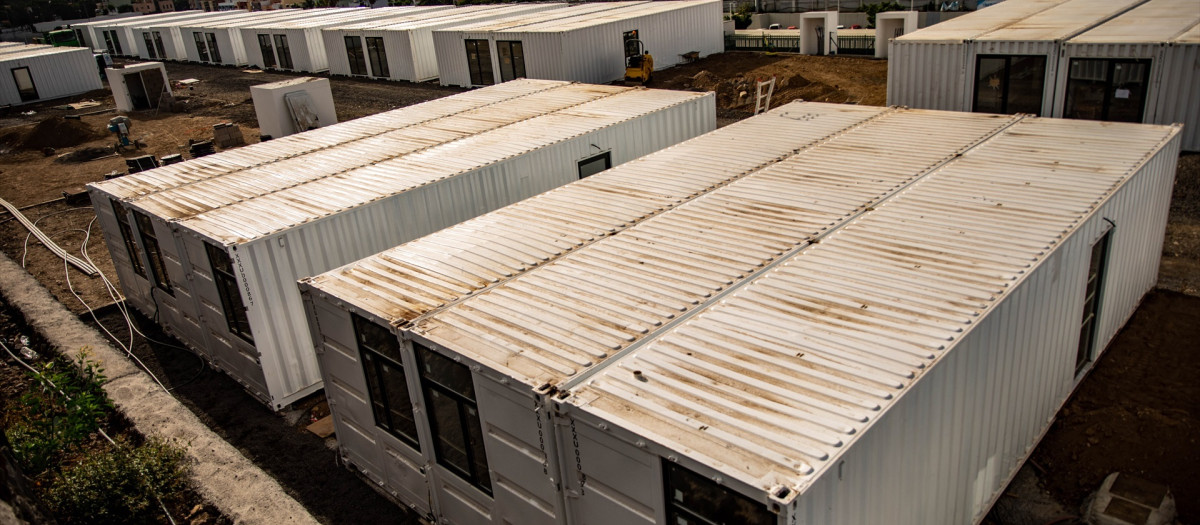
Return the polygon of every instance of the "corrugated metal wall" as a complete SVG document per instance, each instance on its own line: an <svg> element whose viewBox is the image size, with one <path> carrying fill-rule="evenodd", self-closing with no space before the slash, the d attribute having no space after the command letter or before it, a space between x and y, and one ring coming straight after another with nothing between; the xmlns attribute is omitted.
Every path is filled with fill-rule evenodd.
<svg viewBox="0 0 1200 525"><path fill-rule="evenodd" d="M966 45L961 43L893 41L889 45L887 92L887 104L916 108L963 111L962 101L970 98L963 94L968 88L965 63Z"/></svg>
<svg viewBox="0 0 1200 525"><path fill-rule="evenodd" d="M22 53L0 57L0 105L18 105L80 94L89 91L103 88L96 63L90 50L81 48L68 50L46 46L46 54L30 54ZM21 99L11 70L28 67L38 95L38 99L26 102Z"/></svg>
<svg viewBox="0 0 1200 525"><path fill-rule="evenodd" d="M1176 123L1185 123L1182 148L1187 151L1200 151L1200 97L1195 93L1200 86L1200 44L1177 43L1166 46L1162 55L1162 64L1163 72L1158 84L1157 102L1152 122L1161 124Z"/></svg>

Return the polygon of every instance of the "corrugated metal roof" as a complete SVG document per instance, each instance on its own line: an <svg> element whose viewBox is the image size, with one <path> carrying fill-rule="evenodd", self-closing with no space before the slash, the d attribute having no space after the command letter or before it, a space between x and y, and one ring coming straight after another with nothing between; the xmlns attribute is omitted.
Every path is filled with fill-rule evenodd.
<svg viewBox="0 0 1200 525"><path fill-rule="evenodd" d="M1171 40L1172 43L1185 44L1195 44L1200 43L1200 23L1192 27L1188 30Z"/></svg>
<svg viewBox="0 0 1200 525"><path fill-rule="evenodd" d="M469 20L473 17L485 14L510 11L520 12L521 6L498 4L487 4L485 5L473 5L433 11L428 11L405 17L357 22L326 28L327 30L404 29L424 23L443 23L460 19Z"/></svg>
<svg viewBox="0 0 1200 525"><path fill-rule="evenodd" d="M95 27L114 28L133 26L141 26L151 23L182 19L199 19L207 12L196 10L189 10L166 13L148 14L135 17L112 19L95 24Z"/></svg>
<svg viewBox="0 0 1200 525"><path fill-rule="evenodd" d="M199 20L228 21L243 20L254 17L257 13L241 10L225 11L212 12L212 16L202 18ZM186 20L175 20L156 23L151 21L142 26L133 26L136 27L156 28L177 27L193 25L197 22L196 18Z"/></svg>
<svg viewBox="0 0 1200 525"><path fill-rule="evenodd" d="M260 24L254 24L242 27L251 30L278 30L319 28L341 24L363 19L374 19L397 15L399 9L414 9L414 13L427 10L429 8L403 8L389 7L373 9L351 7L353 8L332 8L316 11L310 10L311 15L299 18L274 21L265 21ZM437 7L443 9L446 5Z"/></svg>
<svg viewBox="0 0 1200 525"><path fill-rule="evenodd" d="M646 16L682 9L692 8L698 5L719 3L720 0L672 0L666 1L651 2L605 11L592 16L550 20L517 28L508 29L508 31L529 32L558 32L567 31Z"/></svg>
<svg viewBox="0 0 1200 525"><path fill-rule="evenodd" d="M319 166L309 167L294 163L265 166L257 173L226 177L219 180L161 194L151 203L138 203L166 215L181 211L180 222L196 232L227 244L246 242L488 165L624 121L704 96L700 93L580 84L573 84L504 102L479 111L464 113L362 141L354 151L347 148L322 152ZM325 166L337 157L351 157L359 166L342 171ZM387 156L363 166L362 160L376 151L387 151ZM213 197L229 205L212 206Z"/></svg>
<svg viewBox="0 0 1200 525"><path fill-rule="evenodd" d="M30 45L20 48L4 48L0 49L0 61L9 61L50 55L61 54L76 52L86 52L90 55L91 51L85 48L73 47L58 47L46 45Z"/></svg>
<svg viewBox="0 0 1200 525"><path fill-rule="evenodd" d="M1069 43L1133 43L1150 42L1154 43L1170 41L1200 23L1200 3L1195 0L1149 0L1149 1L1070 40Z"/></svg>
<svg viewBox="0 0 1200 525"><path fill-rule="evenodd" d="M1085 31L1145 1L1146 0L1071 0L1062 4L1045 10L976 38L982 41L1051 41L1068 39Z"/></svg>
<svg viewBox="0 0 1200 525"><path fill-rule="evenodd" d="M324 127L314 132L307 132L217 153L188 161L90 184L114 197L132 201L185 185L300 156L318 154L326 149L370 137L545 90L565 86L569 82L522 79L480 89Z"/></svg>
<svg viewBox="0 0 1200 525"><path fill-rule="evenodd" d="M1179 130L1169 127L903 109L794 103L307 280L317 294L327 294L535 388L548 383L574 392L569 402L766 490L782 485L799 489L923 371L931 366L1071 229Z"/></svg>
<svg viewBox="0 0 1200 525"><path fill-rule="evenodd" d="M265 12L255 12L250 14L255 16L237 20L223 20L215 21L191 20L189 24L185 24L180 27L187 28L218 29L247 27L267 21L296 18L309 16L309 11L298 9L284 9Z"/></svg>
<svg viewBox="0 0 1200 525"><path fill-rule="evenodd" d="M570 17L580 16L647 3L642 1L620 1L618 2L601 2L581 4L553 10L487 21L470 23L442 29L446 31L483 32L496 31L552 20Z"/></svg>
<svg viewBox="0 0 1200 525"><path fill-rule="evenodd" d="M872 420L923 372L938 361L1073 229L1176 133L1178 128L1027 117L865 213L801 249L747 285L599 372L575 392L570 402L676 449L765 491L783 485L800 491L841 450L849 446Z"/></svg>
<svg viewBox="0 0 1200 525"><path fill-rule="evenodd" d="M896 38L899 41L929 41L960 42L974 39L989 32L1002 28L1043 11L1067 2L1068 0L1006 0L998 4L942 22Z"/></svg>

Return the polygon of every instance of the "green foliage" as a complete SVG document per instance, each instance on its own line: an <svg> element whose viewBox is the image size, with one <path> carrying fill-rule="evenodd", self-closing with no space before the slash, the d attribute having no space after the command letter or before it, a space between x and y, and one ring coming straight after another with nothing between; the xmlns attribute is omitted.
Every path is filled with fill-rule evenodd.
<svg viewBox="0 0 1200 525"><path fill-rule="evenodd" d="M895 1L885 1L887 2L867 4L862 6L861 11L867 14L867 28L875 28L875 23L876 15L881 12L892 11L899 11L907 9Z"/></svg>
<svg viewBox="0 0 1200 525"><path fill-rule="evenodd" d="M753 4L748 2L744 2L739 4L731 16L735 24L735 29L744 29L748 28L752 21L753 8Z"/></svg>
<svg viewBox="0 0 1200 525"><path fill-rule="evenodd" d="M152 439L136 447L119 437L115 446L107 446L102 452L91 454L76 465L65 468L61 475L54 479L47 493L46 502L61 523L118 524L157 523L163 514L156 496L164 502L178 499L186 488L188 467L184 449L168 441Z"/></svg>
<svg viewBox="0 0 1200 525"><path fill-rule="evenodd" d="M40 365L40 374L30 374L35 382L34 387L9 408L7 436L17 457L21 459L23 467L29 475L35 475L55 467L64 455L75 449L98 429L112 406L102 389L105 378L99 364L88 359L87 348L80 351L77 369L62 361L50 361Z"/></svg>

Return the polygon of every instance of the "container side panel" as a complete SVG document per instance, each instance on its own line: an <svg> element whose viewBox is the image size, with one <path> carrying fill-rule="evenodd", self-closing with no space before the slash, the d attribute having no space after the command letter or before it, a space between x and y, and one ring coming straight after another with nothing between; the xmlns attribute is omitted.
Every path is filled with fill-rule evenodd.
<svg viewBox="0 0 1200 525"><path fill-rule="evenodd" d="M932 109L962 111L971 109L963 106L966 78L963 68L966 46L961 44L892 41L890 45L887 91L887 104L922 109Z"/></svg>
<svg viewBox="0 0 1200 525"><path fill-rule="evenodd" d="M549 438L549 422L544 408L539 412L534 411L536 404L530 392L518 383L516 387L525 391L514 391L512 386L503 385L476 373L475 383L494 494L493 520L500 522L552 525L562 513L557 491L550 475L552 469L545 440ZM539 441L539 422L543 438Z"/></svg>
<svg viewBox="0 0 1200 525"><path fill-rule="evenodd" d="M1161 81L1157 87L1156 94L1158 98L1153 123L1163 124L1184 123L1182 150L1195 152L1200 150L1200 101L1200 96L1196 96L1196 90L1200 85L1200 44L1174 44L1164 50L1163 57Z"/></svg>

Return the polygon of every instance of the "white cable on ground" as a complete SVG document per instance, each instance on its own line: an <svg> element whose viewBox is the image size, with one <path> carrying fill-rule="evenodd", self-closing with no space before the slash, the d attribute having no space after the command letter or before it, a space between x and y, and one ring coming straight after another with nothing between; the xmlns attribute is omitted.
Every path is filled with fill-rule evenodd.
<svg viewBox="0 0 1200 525"><path fill-rule="evenodd" d="M68 253L59 246L42 232L24 215L17 208L7 201L0 197L0 206L5 208L23 225L32 233L51 251L56 255L78 268L90 276L96 275L96 269L86 262Z"/></svg>
<svg viewBox="0 0 1200 525"><path fill-rule="evenodd" d="M36 227L39 222L46 218L70 212L87 209L92 209L89 207L77 207L50 213L42 216L32 223ZM28 252L28 241L33 236L33 232L29 231L24 241L21 259L21 266L25 267L26 256ZM94 268L95 264L91 264Z"/></svg>

